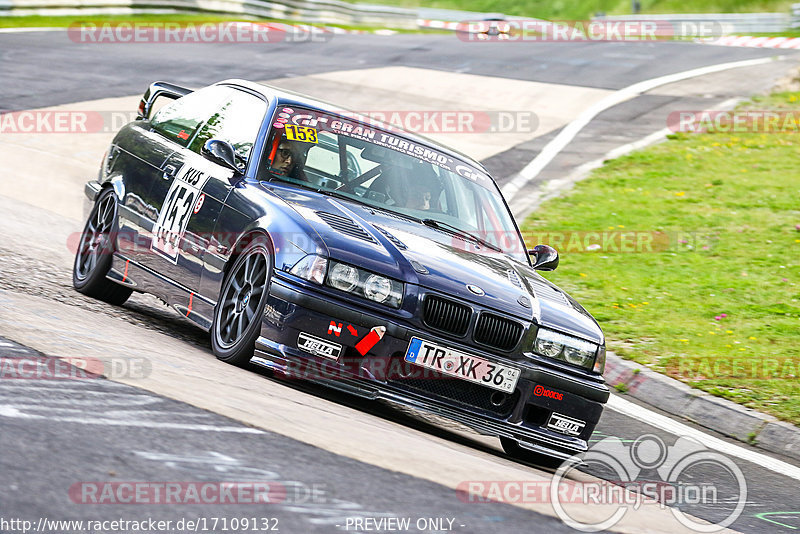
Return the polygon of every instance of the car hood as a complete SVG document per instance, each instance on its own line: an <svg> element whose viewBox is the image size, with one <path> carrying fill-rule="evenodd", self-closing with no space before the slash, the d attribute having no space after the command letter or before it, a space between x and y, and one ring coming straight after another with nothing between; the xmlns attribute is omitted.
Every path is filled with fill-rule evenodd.
<svg viewBox="0 0 800 534"><path fill-rule="evenodd" d="M432 228L391 213L312 192L297 193L296 189L292 193L292 206L322 238L332 259L348 263L466 301L584 338L599 343L603 343L603 334L596 322L584 308L559 288L542 277L528 265L508 256L474 244L448 232ZM469 284L481 289L477 294L469 289Z"/></svg>

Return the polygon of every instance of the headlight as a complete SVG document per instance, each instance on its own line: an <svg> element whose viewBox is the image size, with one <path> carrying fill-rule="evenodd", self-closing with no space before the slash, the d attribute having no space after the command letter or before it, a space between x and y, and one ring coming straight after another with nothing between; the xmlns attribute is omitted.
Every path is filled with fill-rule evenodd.
<svg viewBox="0 0 800 534"><path fill-rule="evenodd" d="M541 338L537 338L535 345L535 352L548 357L552 358L556 358L560 354L563 349L563 345L551 340Z"/></svg>
<svg viewBox="0 0 800 534"><path fill-rule="evenodd" d="M357 269L346 264L336 263L332 268L329 277L329 284L333 287L340 290L349 292L355 288L359 282L359 278Z"/></svg>
<svg viewBox="0 0 800 534"><path fill-rule="evenodd" d="M564 356L566 361L571 364L583 367L591 367L594 361L596 349L587 351L588 350L579 349L574 347L564 346Z"/></svg>
<svg viewBox="0 0 800 534"><path fill-rule="evenodd" d="M325 279L325 274L327 267L327 259L316 255L306 255L291 268L290 273L321 285Z"/></svg>
<svg viewBox="0 0 800 534"><path fill-rule="evenodd" d="M364 287L364 292L366 297L377 302L383 302L390 296L392 287L391 286L391 282L386 278L376 275L370 275L366 280Z"/></svg>
<svg viewBox="0 0 800 534"><path fill-rule="evenodd" d="M598 345L575 337L563 334L544 328L539 328L533 348L534 352L546 357L559 360L587 369L596 368L596 356L599 356Z"/></svg>
<svg viewBox="0 0 800 534"><path fill-rule="evenodd" d="M348 292L373 301L381 303L394 308L400 308L404 290L404 285L400 282L350 265L332 261L325 283L329 286L342 291Z"/></svg>

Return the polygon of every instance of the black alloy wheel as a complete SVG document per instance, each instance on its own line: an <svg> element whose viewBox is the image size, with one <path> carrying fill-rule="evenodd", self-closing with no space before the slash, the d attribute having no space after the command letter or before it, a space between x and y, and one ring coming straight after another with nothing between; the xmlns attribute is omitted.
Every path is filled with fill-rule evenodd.
<svg viewBox="0 0 800 534"><path fill-rule="evenodd" d="M109 189L100 194L90 214L80 238L73 268L73 286L79 293L116 305L121 305L131 296L132 289L116 283L106 278L112 264L115 237L118 229L117 215L118 211L116 195L113 190Z"/></svg>
<svg viewBox="0 0 800 534"><path fill-rule="evenodd" d="M218 359L236 365L245 365L252 357L256 340L259 334L272 271L271 254L265 238L257 238L250 243L232 265L225 278L219 300L215 308L214 319L212 327L212 348Z"/></svg>

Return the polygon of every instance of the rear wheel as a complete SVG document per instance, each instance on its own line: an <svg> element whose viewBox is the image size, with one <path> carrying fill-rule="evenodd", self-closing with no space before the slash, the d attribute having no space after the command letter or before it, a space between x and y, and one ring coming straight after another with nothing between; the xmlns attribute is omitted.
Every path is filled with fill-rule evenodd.
<svg viewBox="0 0 800 534"><path fill-rule="evenodd" d="M505 452L510 456L516 459L543 467L557 469L563 462L563 460L550 456L538 453L522 447L516 440L505 437L500 437L501 444Z"/></svg>
<svg viewBox="0 0 800 534"><path fill-rule="evenodd" d="M106 278L112 264L112 257L114 250L114 237L118 229L117 214L117 201L115 193L109 189L102 193L96 202L90 214L80 239L73 268L73 286L79 292L115 305L122 305L132 293L132 289L118 284Z"/></svg>
<svg viewBox="0 0 800 534"><path fill-rule="evenodd" d="M259 334L272 271L271 256L266 239L260 238L250 243L236 260L225 277L219 299L215 308L212 330L212 348L218 359L236 365L245 365L252 357L256 340Z"/></svg>

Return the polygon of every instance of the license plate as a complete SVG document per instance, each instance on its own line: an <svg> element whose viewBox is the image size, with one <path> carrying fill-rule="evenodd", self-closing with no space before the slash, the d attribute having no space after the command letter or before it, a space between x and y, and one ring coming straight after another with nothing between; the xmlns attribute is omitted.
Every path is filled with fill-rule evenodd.
<svg viewBox="0 0 800 534"><path fill-rule="evenodd" d="M494 389L509 393L513 392L517 383L520 373L519 369L498 364L479 357L460 352L414 337L411 341L405 356L405 360L420 366L435 370L447 375L456 377Z"/></svg>
<svg viewBox="0 0 800 534"><path fill-rule="evenodd" d="M565 434L575 436L579 435L585 426L585 422L567 417L557 413L553 413L550 418L547 427L555 431Z"/></svg>

